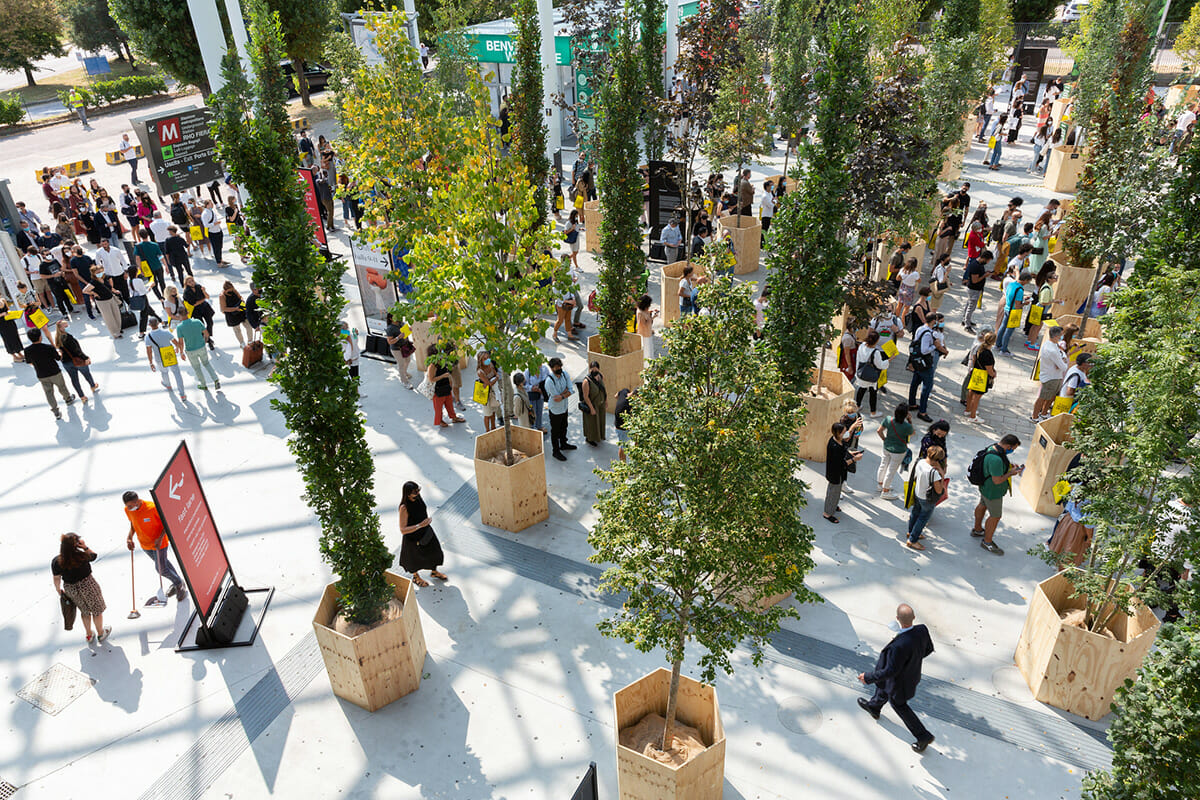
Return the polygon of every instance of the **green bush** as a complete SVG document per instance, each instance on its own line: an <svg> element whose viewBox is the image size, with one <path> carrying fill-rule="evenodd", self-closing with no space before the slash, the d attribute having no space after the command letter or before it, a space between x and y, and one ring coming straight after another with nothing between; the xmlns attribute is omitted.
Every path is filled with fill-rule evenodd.
<svg viewBox="0 0 1200 800"><path fill-rule="evenodd" d="M107 81L96 81L88 87L76 87L83 98L86 106L91 107L110 104L129 98L139 98L167 92L165 79L160 75L130 75ZM69 107L68 99L70 90L59 90L57 94L64 105Z"/></svg>
<svg viewBox="0 0 1200 800"><path fill-rule="evenodd" d="M19 123L25 116L26 111L22 101L18 98L0 96L0 125L11 125Z"/></svg>

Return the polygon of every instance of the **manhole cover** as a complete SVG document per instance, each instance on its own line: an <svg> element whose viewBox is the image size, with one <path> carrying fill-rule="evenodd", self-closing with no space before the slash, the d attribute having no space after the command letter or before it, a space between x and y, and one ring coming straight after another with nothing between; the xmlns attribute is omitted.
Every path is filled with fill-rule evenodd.
<svg viewBox="0 0 1200 800"><path fill-rule="evenodd" d="M0 780L0 800L6 800L14 796L17 791L17 787L10 783Z"/></svg>
<svg viewBox="0 0 1200 800"><path fill-rule="evenodd" d="M1019 670L1016 666L1008 665L995 670L992 675L992 681L995 688L1002 697L1011 701L1028 705L1033 704L1033 698L1029 688Z"/></svg>
<svg viewBox="0 0 1200 800"><path fill-rule="evenodd" d="M779 705L778 712L778 718L781 724L791 732L803 735L813 734L820 726L822 722L822 711L816 704L804 697L795 696L784 699Z"/></svg>
<svg viewBox="0 0 1200 800"><path fill-rule="evenodd" d="M86 675L60 664L55 665L29 683L18 692L18 696L48 714L55 715L92 687L94 681Z"/></svg>

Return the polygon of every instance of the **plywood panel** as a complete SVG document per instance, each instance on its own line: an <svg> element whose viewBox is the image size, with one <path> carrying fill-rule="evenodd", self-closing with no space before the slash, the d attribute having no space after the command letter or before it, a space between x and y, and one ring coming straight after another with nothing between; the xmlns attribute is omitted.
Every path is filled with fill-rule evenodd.
<svg viewBox="0 0 1200 800"><path fill-rule="evenodd" d="M603 214L601 210L599 200L585 202L583 207L584 241L584 249L593 254L600 254L600 225Z"/></svg>
<svg viewBox="0 0 1200 800"><path fill-rule="evenodd" d="M1037 424L1031 442L1025 470L1019 478L1019 489L1034 510L1039 514L1056 515L1062 512L1061 505L1054 501L1052 488L1078 452L1067 446L1070 442L1070 430L1073 419L1071 414L1063 413Z"/></svg>
<svg viewBox="0 0 1200 800"><path fill-rule="evenodd" d="M1056 300L1062 300L1063 304L1055 317L1061 318L1067 316L1076 316L1078 311L1090 296L1094 282L1096 278L1095 270L1089 267L1072 266L1056 257L1058 281L1054 288L1054 296Z"/></svg>
<svg viewBox="0 0 1200 800"><path fill-rule="evenodd" d="M600 351L601 337L597 334L588 337L588 361L598 361L607 393L606 407L610 414L615 411L618 393L623 389L633 389L641 386L644 358L642 339L639 335L626 333L623 338L621 346L622 353L618 356L606 355Z"/></svg>
<svg viewBox="0 0 1200 800"><path fill-rule="evenodd" d="M823 464L826 458L826 446L830 436L831 426L844 415L843 406L846 400L854 399L854 387L840 370L834 364L823 372L821 380L821 394L815 397L807 392L801 396L806 410L804 425L800 427L798 453L801 458ZM814 369L814 381L817 374Z"/></svg>
<svg viewBox="0 0 1200 800"><path fill-rule="evenodd" d="M759 259L761 251L761 224L756 217L744 215L730 215L718 219L721 226L731 238L736 258L734 272L739 275L753 273L759 269Z"/></svg>
<svg viewBox="0 0 1200 800"><path fill-rule="evenodd" d="M1087 162L1088 153L1086 148L1070 147L1062 146L1051 150L1050 159L1044 178L1043 186L1054 192L1075 192L1080 177Z"/></svg>
<svg viewBox="0 0 1200 800"><path fill-rule="evenodd" d="M504 451L504 428L500 427L476 438L474 463L482 523L513 532L518 532L548 518L548 500L542 432L532 429L514 426L510 428L513 447L531 456L512 466L507 466L487 460Z"/></svg>
<svg viewBox="0 0 1200 800"><path fill-rule="evenodd" d="M314 616L313 626L334 694L369 711L374 711L419 688L426 650L415 593L409 579L389 570L384 574L404 608L400 616L353 638L339 633L331 627L339 604L336 583L327 586Z"/></svg>
<svg viewBox="0 0 1200 800"><path fill-rule="evenodd" d="M617 760L619 797L623 800L718 800L722 797L724 778L725 734L714 687L681 675L677 699L677 720L699 730L707 749L684 765L675 767L658 762L617 743ZM649 713L665 714L671 672L662 668L619 690L614 696L616 732L635 724Z"/></svg>
<svg viewBox="0 0 1200 800"><path fill-rule="evenodd" d="M1110 627L1117 639L1062 624L1059 613L1083 607L1083 598L1067 599L1073 588L1067 573L1059 573L1037 585L1014 656L1015 662L1037 700L1091 719L1099 719L1109 712L1114 692L1126 679L1134 676L1153 644L1159 625L1158 620L1149 609L1139 605L1132 619L1119 610Z"/></svg>
<svg viewBox="0 0 1200 800"><path fill-rule="evenodd" d="M690 264L694 267L693 279L707 275L703 265L687 261L682 261L666 265L660 269L660 299L661 315L664 325L669 325L680 318L680 299L678 295L678 287L685 267Z"/></svg>
<svg viewBox="0 0 1200 800"><path fill-rule="evenodd" d="M431 324L429 320L410 323L411 338L415 348L414 358L418 370L424 371L426 367L427 351L429 346L436 343L436 338L431 331Z"/></svg>

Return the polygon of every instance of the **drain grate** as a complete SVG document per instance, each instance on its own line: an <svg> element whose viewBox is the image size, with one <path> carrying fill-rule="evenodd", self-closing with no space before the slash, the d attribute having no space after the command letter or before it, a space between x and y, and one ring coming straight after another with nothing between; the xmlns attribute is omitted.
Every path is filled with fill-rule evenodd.
<svg viewBox="0 0 1200 800"><path fill-rule="evenodd" d="M18 789L19 788L14 785L0 779L0 800L6 800L14 796Z"/></svg>
<svg viewBox="0 0 1200 800"><path fill-rule="evenodd" d="M18 693L18 697L28 702L37 708L51 715L57 714L92 687L95 681L86 675L61 664L54 664L45 672L23 687ZM1 800L9 795L0 795Z"/></svg>

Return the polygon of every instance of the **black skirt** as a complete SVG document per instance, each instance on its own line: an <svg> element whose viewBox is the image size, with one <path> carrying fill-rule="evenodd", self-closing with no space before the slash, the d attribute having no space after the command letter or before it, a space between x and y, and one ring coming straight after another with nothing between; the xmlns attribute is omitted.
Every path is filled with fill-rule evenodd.
<svg viewBox="0 0 1200 800"><path fill-rule="evenodd" d="M431 570L436 569L444 563L444 555L439 541L431 526L426 526L416 531L403 536L399 559L400 566L409 573L415 573L420 570ZM425 545L418 544L428 534L431 540Z"/></svg>
<svg viewBox="0 0 1200 800"><path fill-rule="evenodd" d="M2 337L6 351L11 354L15 354L23 352L24 347L15 320L10 320L0 319L0 337Z"/></svg>

